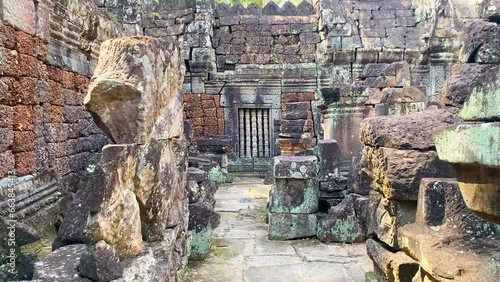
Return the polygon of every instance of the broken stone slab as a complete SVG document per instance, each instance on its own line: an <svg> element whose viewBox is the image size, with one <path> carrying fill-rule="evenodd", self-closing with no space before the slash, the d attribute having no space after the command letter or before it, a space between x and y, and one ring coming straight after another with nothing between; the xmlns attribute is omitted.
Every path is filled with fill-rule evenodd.
<svg viewBox="0 0 500 282"><path fill-rule="evenodd" d="M468 100L471 94L477 92L478 94L484 91L493 93L484 96L489 97L495 97L494 90L498 89L496 79L500 70L500 65L492 64L480 64L473 63L469 64L465 64L458 66L461 67L444 82L441 100L445 105L462 108L464 103Z"/></svg>
<svg viewBox="0 0 500 282"><path fill-rule="evenodd" d="M454 124L457 120L451 112L433 106L422 112L415 113L408 115L397 117L384 116L371 118L363 120L361 124L361 141L367 145L375 147L384 147L400 149L413 149L424 150L434 148L435 146L433 135L433 131L438 128L448 126Z"/></svg>
<svg viewBox="0 0 500 282"><path fill-rule="evenodd" d="M182 111L182 95L179 96L182 86L184 72L180 62L180 53L178 44L174 39L166 38L138 37L126 37L105 41L101 46L99 59L85 101L86 108L92 113L97 124L114 142L125 144L131 143L144 144L150 137L154 136L158 139L165 139L180 136L183 130L182 125L183 116Z"/></svg>
<svg viewBox="0 0 500 282"><path fill-rule="evenodd" d="M367 235L376 235L378 239L394 249L398 249L398 239L397 237L399 229L404 225L415 222L415 218L417 206L416 201L399 201L387 199L381 194L373 190L370 192L367 213Z"/></svg>
<svg viewBox="0 0 500 282"><path fill-rule="evenodd" d="M316 235L317 218L316 214L298 214L276 213L269 213L269 223L268 236L269 240L287 240L291 239L311 237Z"/></svg>
<svg viewBox="0 0 500 282"><path fill-rule="evenodd" d="M423 226L445 228L451 228L458 234L466 235L470 234L475 237L486 237L490 238L495 236L500 235L500 230L497 224L487 222L476 215L467 207L460 191L459 184L455 179L442 179L424 178L421 182L415 223Z"/></svg>
<svg viewBox="0 0 500 282"><path fill-rule="evenodd" d="M365 146L362 153L361 166L363 175L370 180L372 189L379 191L388 199L417 201L418 196L418 192L421 179L425 177L434 178L442 177L447 178L454 177L454 173L450 164L444 162L439 159L436 152L432 151L401 150L390 148L377 148Z"/></svg>
<svg viewBox="0 0 500 282"><path fill-rule="evenodd" d="M338 180L340 176L339 173L340 149L337 141L333 139L329 139L325 140L319 140L315 150L316 155L319 159L320 165L320 170L318 175L319 181L329 181Z"/></svg>
<svg viewBox="0 0 500 282"><path fill-rule="evenodd" d="M419 269L419 266L417 262L403 252L392 252L382 243L374 239L368 239L366 242L367 253L374 264L374 268L380 271L383 281L412 281Z"/></svg>
<svg viewBox="0 0 500 282"><path fill-rule="evenodd" d="M314 156L278 156L273 158L273 172L275 178L284 178L307 179L311 179L315 177L318 171L318 159Z"/></svg>
<svg viewBox="0 0 500 282"><path fill-rule="evenodd" d="M349 195L338 205L330 208L327 214L318 214L317 236L321 242L342 242L349 243L362 241L366 235L364 232L356 215L355 208L355 201L353 195Z"/></svg>
<svg viewBox="0 0 500 282"><path fill-rule="evenodd" d="M83 244L78 244L76 245L71 245L62 247L49 254L42 260L35 263L35 269L33 278L34 280L39 279L43 281L57 281L80 282L91 282L92 280L78 276L77 268L80 262L81 255L87 250L87 246Z"/></svg>
<svg viewBox="0 0 500 282"><path fill-rule="evenodd" d="M462 63L472 63L493 64L500 63L500 26L495 22L479 19L467 23L464 27L462 42L463 45L459 56Z"/></svg>
<svg viewBox="0 0 500 282"><path fill-rule="evenodd" d="M319 190L317 181L310 179L290 179L276 178L270 193L271 197L270 196L269 208L270 212L279 213L289 213L298 214L313 213L318 210L318 206Z"/></svg>
<svg viewBox="0 0 500 282"><path fill-rule="evenodd" d="M409 224L399 229L398 240L401 250L416 260L424 271L433 279L445 279L451 281L485 281L492 282L498 280L486 280L485 277L491 276L480 272L490 259L499 253L500 242L499 238L486 238L476 237L472 234L468 235L461 235L456 233L457 228L436 228L432 229L416 224ZM496 267L488 269L490 273L495 273Z"/></svg>
<svg viewBox="0 0 500 282"><path fill-rule="evenodd" d="M78 268L78 272L84 277L90 278L91 280L99 282L107 282L121 277L123 273L123 268L114 248L107 244L103 241L99 241L94 245L89 248L82 254Z"/></svg>

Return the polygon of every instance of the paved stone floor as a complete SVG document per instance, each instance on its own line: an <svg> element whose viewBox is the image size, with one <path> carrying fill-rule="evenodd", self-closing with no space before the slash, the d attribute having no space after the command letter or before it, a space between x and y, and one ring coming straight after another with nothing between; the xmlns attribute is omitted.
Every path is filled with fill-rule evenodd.
<svg viewBox="0 0 500 282"><path fill-rule="evenodd" d="M265 207L270 186L262 184L262 180L258 178L240 178L236 177L234 182L230 185L221 186L216 194L216 209L221 215L221 223L214 233L214 243L211 251L205 260L200 262L190 262L184 281L189 282L237 282L241 281L250 282L282 281L291 282L324 282L364 282L364 272L372 270L372 264L367 255L364 243L360 244L324 244L313 238L287 241L268 241L267 236L267 225L265 221Z"/></svg>

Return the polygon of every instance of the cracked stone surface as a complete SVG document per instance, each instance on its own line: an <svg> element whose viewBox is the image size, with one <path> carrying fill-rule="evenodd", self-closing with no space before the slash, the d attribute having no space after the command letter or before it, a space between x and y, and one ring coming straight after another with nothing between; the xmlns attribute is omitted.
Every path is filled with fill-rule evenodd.
<svg viewBox="0 0 500 282"><path fill-rule="evenodd" d="M267 225L265 221L267 197L271 186L262 184L262 180L258 178L241 178L235 177L233 184L221 186L215 195L216 201L216 210L221 216L221 223L214 231L214 244L205 261L190 262L184 281L189 282L238 282L242 281L249 282L283 281L292 282L297 281L360 282L364 281L365 272L372 271L372 263L366 253L365 243L353 244L325 244L314 238L285 241L268 241L267 236Z"/></svg>

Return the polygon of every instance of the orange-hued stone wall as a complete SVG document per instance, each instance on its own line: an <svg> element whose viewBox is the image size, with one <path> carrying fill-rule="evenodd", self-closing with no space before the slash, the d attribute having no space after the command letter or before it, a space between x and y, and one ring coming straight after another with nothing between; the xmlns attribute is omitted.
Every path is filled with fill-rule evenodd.
<svg viewBox="0 0 500 282"><path fill-rule="evenodd" d="M102 148L108 141L94 123L90 114L84 109L83 102L89 82L88 77L44 63L47 56L47 44L38 37L26 33L9 26L0 25L0 140L0 179L12 173L18 176L23 176L54 168L59 176L65 176L66 179L77 178L74 174L84 170L93 154ZM67 189L72 189L74 184L68 184Z"/></svg>
<svg viewBox="0 0 500 282"><path fill-rule="evenodd" d="M224 135L224 127L225 123L224 116L224 110L220 105L220 95L200 94L184 94L184 112L186 120L190 120L193 132L193 139L196 140L200 137L214 135Z"/></svg>

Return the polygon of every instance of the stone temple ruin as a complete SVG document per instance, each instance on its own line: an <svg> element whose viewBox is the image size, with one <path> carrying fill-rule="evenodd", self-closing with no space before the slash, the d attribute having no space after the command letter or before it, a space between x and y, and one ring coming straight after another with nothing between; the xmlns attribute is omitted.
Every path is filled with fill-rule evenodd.
<svg viewBox="0 0 500 282"><path fill-rule="evenodd" d="M307 1L157 0L16 0L0 0L0 252L0 281L184 281L188 261L202 261L210 255L213 234L221 222L215 199L218 188L228 186L236 176L259 175L270 185L266 214L267 236L271 242L313 237L326 244L364 244L374 267L360 281L500 281L500 2L496 0L311 0Z"/></svg>

